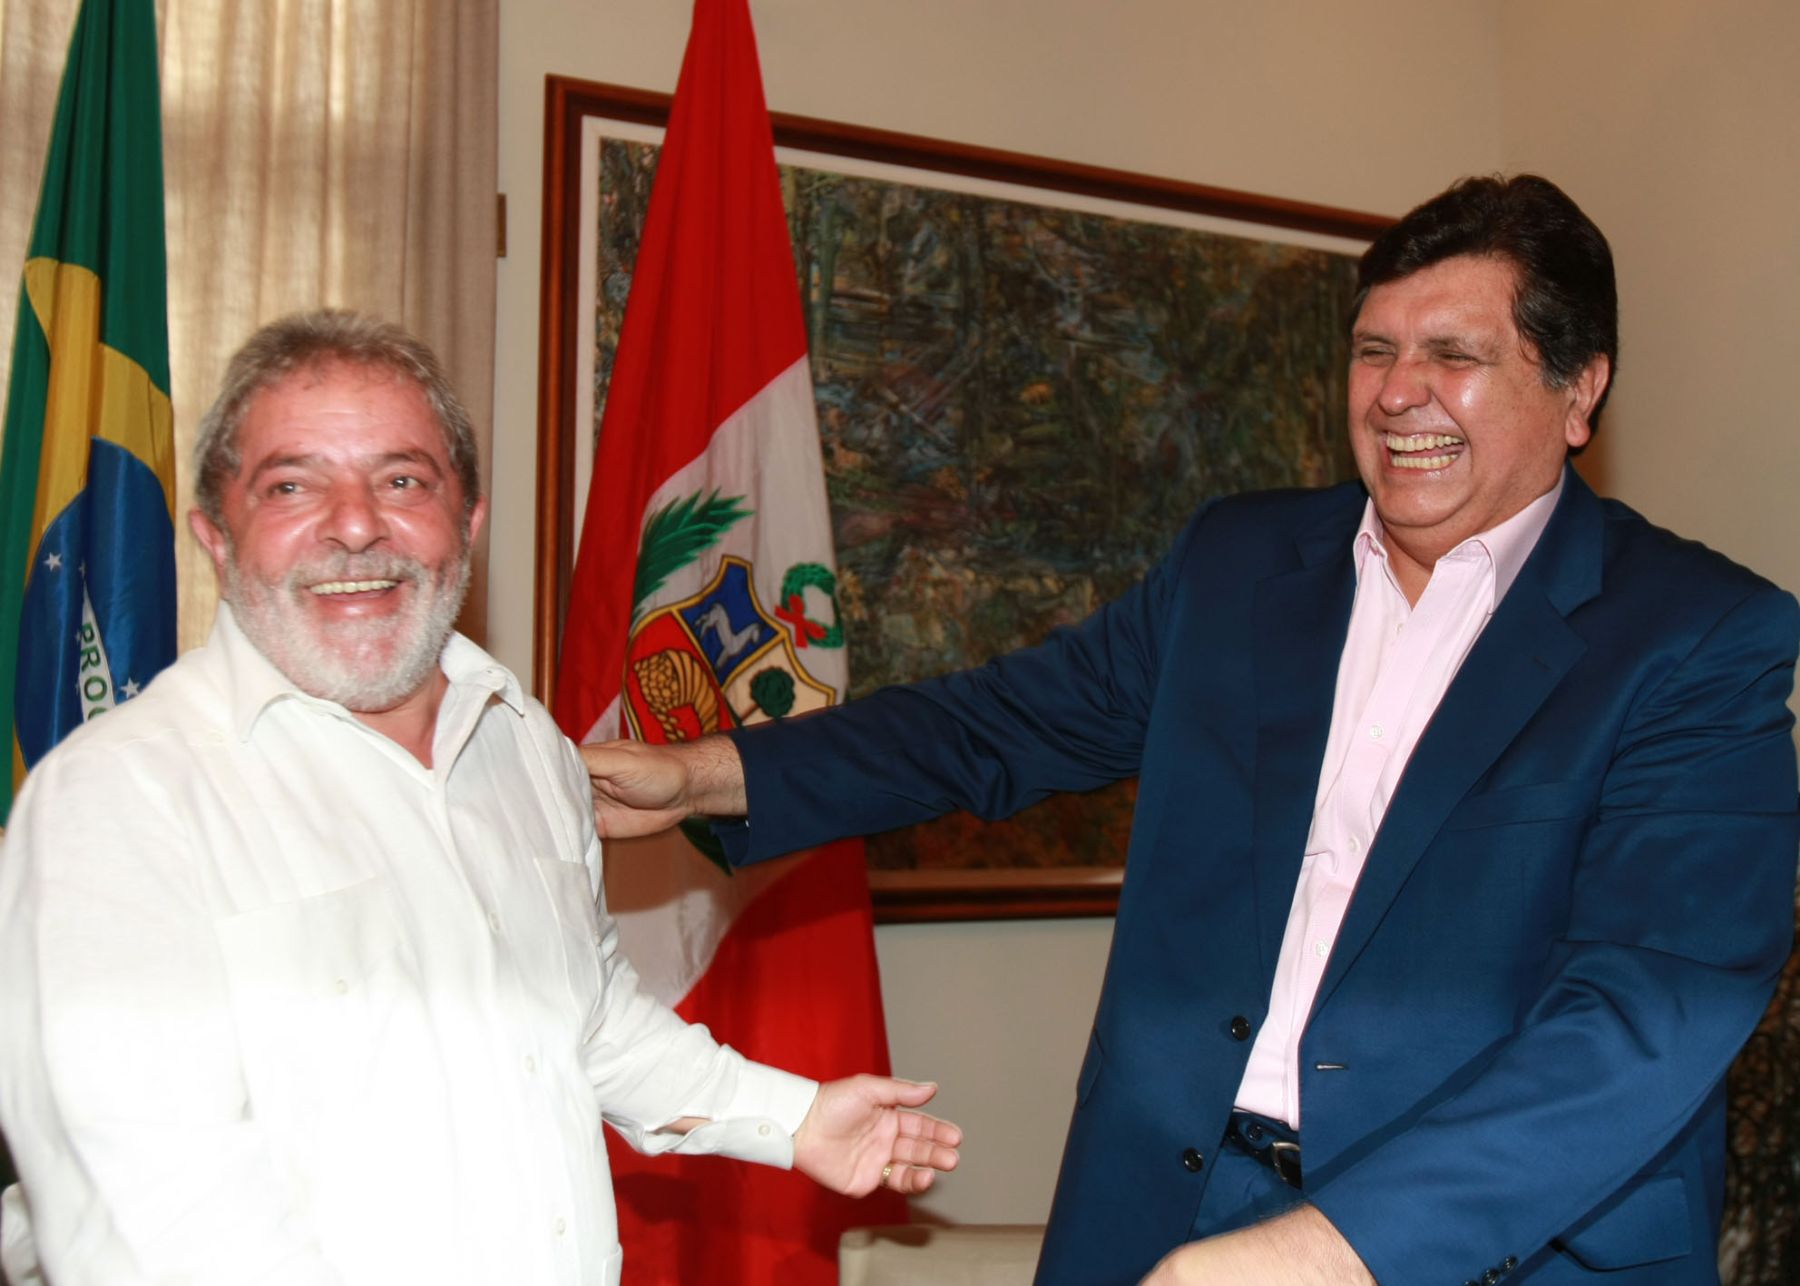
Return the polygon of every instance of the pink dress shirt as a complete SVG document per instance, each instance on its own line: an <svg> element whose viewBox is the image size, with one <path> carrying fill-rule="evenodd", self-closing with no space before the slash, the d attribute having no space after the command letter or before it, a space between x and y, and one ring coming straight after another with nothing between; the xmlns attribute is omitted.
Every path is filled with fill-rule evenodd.
<svg viewBox="0 0 1800 1286"><path fill-rule="evenodd" d="M1367 506L1354 545L1356 588L1347 638L1341 655L1330 728L1306 849L1276 968L1268 1013L1253 1047L1236 1099L1238 1108L1300 1126L1299 1053L1302 1034L1365 859L1410 756L1460 666L1546 527L1562 488L1560 479L1553 489L1501 524L1456 546L1438 561L1416 605L1409 605L1394 577L1373 505Z"/></svg>

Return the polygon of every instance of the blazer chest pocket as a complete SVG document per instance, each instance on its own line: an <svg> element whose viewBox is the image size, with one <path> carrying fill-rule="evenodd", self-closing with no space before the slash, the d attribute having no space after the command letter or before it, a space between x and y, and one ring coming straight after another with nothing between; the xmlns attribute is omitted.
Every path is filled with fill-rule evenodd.
<svg viewBox="0 0 1800 1286"><path fill-rule="evenodd" d="M1513 786L1466 795L1445 822L1445 830L1469 830L1500 826L1530 824L1584 818L1594 812L1601 782L1596 778Z"/></svg>

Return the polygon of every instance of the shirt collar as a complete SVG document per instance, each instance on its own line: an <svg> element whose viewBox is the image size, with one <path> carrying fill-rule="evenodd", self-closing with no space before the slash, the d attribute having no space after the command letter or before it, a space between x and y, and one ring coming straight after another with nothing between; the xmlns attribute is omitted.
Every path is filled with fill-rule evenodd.
<svg viewBox="0 0 1800 1286"><path fill-rule="evenodd" d="M339 703L312 696L298 689L244 634L227 603L219 601L209 645L222 659L233 727L240 740L248 740L263 713L278 701L293 701L317 709L320 713L352 721L355 716ZM489 654L461 634L454 632L445 644L439 663L453 690L462 687L491 693L516 713L525 713L525 696L517 678Z"/></svg>
<svg viewBox="0 0 1800 1286"><path fill-rule="evenodd" d="M1494 569L1494 601L1497 605L1513 584L1546 528L1563 491L1565 473L1560 471L1553 487L1515 514L1490 529L1469 538L1450 551L1445 558L1478 545L1486 554ZM1359 581L1369 557L1373 554L1387 560L1383 528L1371 499L1366 502L1354 543L1354 566Z"/></svg>

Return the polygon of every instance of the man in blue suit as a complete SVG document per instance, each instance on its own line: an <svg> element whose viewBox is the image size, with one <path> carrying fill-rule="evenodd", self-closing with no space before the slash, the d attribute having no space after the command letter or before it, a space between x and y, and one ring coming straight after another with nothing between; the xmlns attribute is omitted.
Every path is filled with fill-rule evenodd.
<svg viewBox="0 0 1800 1286"><path fill-rule="evenodd" d="M875 695L822 715L675 748L588 747L602 833L653 830L690 813L746 819L720 827L737 862L960 809L1001 817L1046 795L1138 775L1141 783L1118 920L1039 1270L1040 1283L1609 1283L1626 1286L1716 1284L1726 1067L1760 1016L1790 945L1798 816L1788 697L1800 626L1794 599L1744 569L1593 494L1565 461L1588 442L1617 360L1616 298L1609 247L1590 219L1545 179L1468 179L1407 215L1363 256L1352 336L1349 428L1362 485L1225 498L1204 506L1145 580L1080 626L975 670Z"/></svg>

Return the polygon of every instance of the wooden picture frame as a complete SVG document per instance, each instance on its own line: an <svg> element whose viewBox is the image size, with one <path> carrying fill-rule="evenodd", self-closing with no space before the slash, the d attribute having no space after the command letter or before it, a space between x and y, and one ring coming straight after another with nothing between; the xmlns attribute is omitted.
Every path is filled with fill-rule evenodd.
<svg viewBox="0 0 1800 1286"><path fill-rule="evenodd" d="M587 487L581 453L592 450L592 391L582 389L582 342L593 335L582 314L593 307L583 289L583 139L611 124L638 137L667 123L669 95L552 75L547 76L539 349L538 518L536 536L533 691L547 706L553 700L557 652L577 537L578 507ZM807 153L807 165L823 159L917 171L934 186L963 181L1067 199L1106 206L1226 221L1227 230L1254 237L1276 229L1351 254L1392 222L1381 216L782 113L771 113L778 153ZM889 922L1113 914L1116 907L1122 867L1032 868L966 870L870 870L877 920Z"/></svg>

